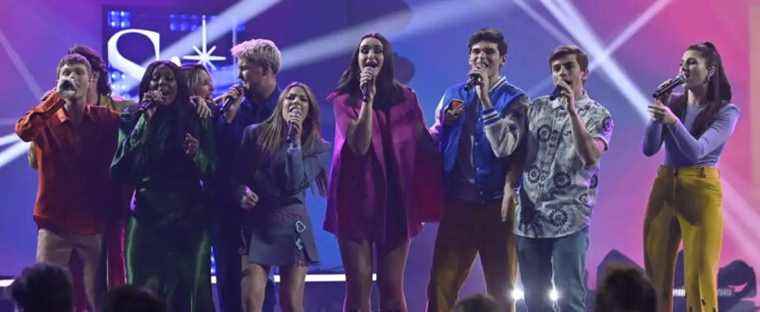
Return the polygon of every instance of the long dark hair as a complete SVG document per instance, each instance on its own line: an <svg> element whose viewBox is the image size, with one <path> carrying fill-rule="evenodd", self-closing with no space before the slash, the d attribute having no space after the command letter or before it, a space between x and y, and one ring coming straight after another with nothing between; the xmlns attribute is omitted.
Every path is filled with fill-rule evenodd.
<svg viewBox="0 0 760 312"><path fill-rule="evenodd" d="M708 78L706 99L707 101L705 109L696 117L691 133L694 137L698 138L707 130L714 120L720 110L730 102L732 95L731 86L725 73L721 57L713 43L709 42L690 45L687 50L695 51L705 58L708 69L712 68L713 74ZM670 107L673 112L682 119L684 118L688 99L687 92L683 94L675 97L671 102Z"/></svg>
<svg viewBox="0 0 760 312"><path fill-rule="evenodd" d="M190 132L194 137L198 138L197 133L193 133L192 129L188 128L186 122L192 118L198 118L192 109L189 102L189 93L186 80L179 66L172 62L164 60L158 60L149 64L139 84L139 99L141 103L144 101L144 96L150 89L150 84L154 72L161 66L165 66L171 70L175 76L177 88L176 96L174 102L168 105L169 108L175 111L178 115L177 129L179 138L183 138L185 132Z"/></svg>
<svg viewBox="0 0 760 312"><path fill-rule="evenodd" d="M354 52L348 67L342 74L335 91L340 93L344 93L350 95L350 103L356 103L361 97L361 91L359 85L359 81L360 71L358 63L358 58L361 42L367 38L374 38L380 41L383 46L383 62L381 70L376 79L376 83L377 93L374 107L382 108L390 106L403 100L403 85L395 79L394 70L394 63L392 47L390 43L385 37L378 33L369 33L361 37Z"/></svg>
<svg viewBox="0 0 760 312"><path fill-rule="evenodd" d="M320 120L320 108L315 96L311 89L306 84L299 82L293 82L284 88L279 97L273 112L268 119L260 125L258 130L262 132L258 137L258 144L264 151L270 155L274 153L284 142L287 130L287 123L282 114L283 106L288 92L292 89L298 87L303 89L308 99L309 110L307 115L303 122L303 127L301 135L303 148L306 153L310 153L319 147L324 141L321 133Z"/></svg>

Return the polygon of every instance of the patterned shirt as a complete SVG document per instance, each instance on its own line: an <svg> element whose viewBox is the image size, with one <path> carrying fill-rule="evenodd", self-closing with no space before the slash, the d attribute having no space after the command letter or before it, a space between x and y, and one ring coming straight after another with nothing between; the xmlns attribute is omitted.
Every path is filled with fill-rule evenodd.
<svg viewBox="0 0 760 312"><path fill-rule="evenodd" d="M599 169L598 162L591 166L585 166L576 147L571 121L564 102L558 99L552 101L547 97L540 97L527 107L525 115L519 114L508 115L486 126L486 133L496 155L505 156L514 152L518 144L525 144L525 163L519 191L515 233L520 236L535 238L554 238L570 235L589 226L592 209L596 202L598 180L597 173ZM582 98L576 100L577 113L592 138L601 140L607 149L613 128L613 123L609 111L600 104L584 94ZM500 118L495 115L486 117L487 119Z"/></svg>

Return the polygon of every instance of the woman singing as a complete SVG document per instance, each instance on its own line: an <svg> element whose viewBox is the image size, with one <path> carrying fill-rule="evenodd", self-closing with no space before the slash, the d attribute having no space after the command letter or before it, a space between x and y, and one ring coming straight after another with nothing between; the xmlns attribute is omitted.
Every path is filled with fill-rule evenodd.
<svg viewBox="0 0 760 312"><path fill-rule="evenodd" d="M309 265L319 261L311 223L305 204L305 191L325 169L321 159L330 149L322 137L319 120L319 106L310 88L303 83L295 82L286 87L279 98L273 114L264 122L247 127L244 133L238 158L241 186L241 205L249 214L244 226L247 253L244 257L243 298L244 311L257 312L262 310L268 273L273 266L279 266L281 279L280 298L282 312L303 311L303 297L306 273Z"/></svg>
<svg viewBox="0 0 760 312"><path fill-rule="evenodd" d="M642 150L646 156L653 156L664 143L666 152L665 163L660 167L652 188L646 213L644 229L644 244L646 271L651 278L658 295L658 311L672 311L672 293L676 255L681 240L684 244L685 282L688 311L717 311L717 291L716 278L722 241L722 192L717 163L727 141L733 132L739 115L739 109L731 103L731 87L725 73L720 56L712 43L706 42L689 46L681 58L681 72L685 78L685 94L658 98L649 108L652 120L647 128Z"/></svg>
<svg viewBox="0 0 760 312"><path fill-rule="evenodd" d="M422 222L435 219L440 211L441 167L437 152L425 127L421 111L414 92L394 79L392 47L381 34L369 34L362 37L348 67L344 72L335 91L327 98L333 105L335 116L335 136L325 229L337 235L347 279L344 311L370 311L370 295L372 280L373 246L376 253L381 311L407 311L403 287L403 279L410 240L422 229Z"/></svg>
<svg viewBox="0 0 760 312"><path fill-rule="evenodd" d="M119 134L119 143L111 167L113 177L136 186L136 206L130 219L126 238L127 244L126 250L128 283L150 288L166 300L169 311L211 311L213 307L208 287L209 269L209 241L207 227L207 212L204 206L202 183L214 170L213 137L208 120L201 120L194 112L189 100L186 82L177 65L167 61L155 61L148 66L139 86L140 104L132 106L123 114Z"/></svg>

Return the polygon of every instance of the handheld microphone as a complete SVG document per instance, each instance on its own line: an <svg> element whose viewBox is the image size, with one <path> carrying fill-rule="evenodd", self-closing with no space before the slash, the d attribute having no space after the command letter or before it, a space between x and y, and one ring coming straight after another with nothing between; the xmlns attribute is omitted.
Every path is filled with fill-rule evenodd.
<svg viewBox="0 0 760 312"><path fill-rule="evenodd" d="M58 88L57 87L58 91L61 95L67 94L68 95L72 95L76 92L76 88L73 81L69 79L62 79L59 81Z"/></svg>
<svg viewBox="0 0 760 312"><path fill-rule="evenodd" d="M291 145L294 145L296 141L296 136L298 135L297 131L297 127L294 122L288 120L287 125L286 142Z"/></svg>
<svg viewBox="0 0 760 312"><path fill-rule="evenodd" d="M468 76L468 80L465 86L465 90L468 91L472 90L475 86L479 84L481 80L481 78L479 75L475 74L471 74Z"/></svg>
<svg viewBox="0 0 760 312"><path fill-rule="evenodd" d="M228 111L231 104L234 100L231 96L227 96L229 97L225 97L223 102L221 112L224 113Z"/></svg>
<svg viewBox="0 0 760 312"><path fill-rule="evenodd" d="M152 100L148 100L141 102L138 107L138 110L143 112L148 110L156 106L157 106L157 102Z"/></svg>
<svg viewBox="0 0 760 312"><path fill-rule="evenodd" d="M553 101L554 100L562 96L562 92L564 88L558 85L556 85L554 89L551 94L550 93L549 99ZM572 82L566 81L565 81L568 85Z"/></svg>
<svg viewBox="0 0 760 312"><path fill-rule="evenodd" d="M223 101L221 111L221 113L224 113L228 111L232 103L238 100L238 97L233 97L229 95L223 95ZM233 88L237 89L241 95L239 96L243 96L243 92L241 91L241 87L242 88L240 84L236 84Z"/></svg>
<svg viewBox="0 0 760 312"><path fill-rule="evenodd" d="M670 92L676 87L686 82L686 78L683 73L679 73L677 76L670 80L666 83L655 90L652 95L653 98L658 98L665 94Z"/></svg>
<svg viewBox="0 0 760 312"><path fill-rule="evenodd" d="M287 127L286 142L291 145L295 143L296 131L296 127L294 123L289 121L288 123L287 121Z"/></svg>
<svg viewBox="0 0 760 312"><path fill-rule="evenodd" d="M155 91L150 91L143 97L145 98L141 98L142 102L138 104L138 110L143 112L156 106L159 104L159 100L158 100L150 92L154 92ZM156 90L155 92L157 92L159 98L163 98L163 94L160 91Z"/></svg>
<svg viewBox="0 0 760 312"><path fill-rule="evenodd" d="M369 100L369 86L368 88L369 82L360 85L360 89L362 96L362 101L366 102L367 101Z"/></svg>
<svg viewBox="0 0 760 312"><path fill-rule="evenodd" d="M374 74L373 78L365 82L360 84L360 91L362 95L362 101L366 102L369 98L369 85L374 82L375 76ZM376 70L377 64L373 62L369 62L365 68L372 68L372 70Z"/></svg>
<svg viewBox="0 0 760 312"><path fill-rule="evenodd" d="M75 90L74 82L69 79L62 79L59 84L59 89L63 91L64 90Z"/></svg>
<svg viewBox="0 0 760 312"><path fill-rule="evenodd" d="M472 90L474 87L481 83L482 77L479 75L472 72L468 74L468 78L467 82L465 86L465 90L468 91ZM489 65L487 61L482 61L475 63L475 67L479 69L485 69L489 67Z"/></svg>

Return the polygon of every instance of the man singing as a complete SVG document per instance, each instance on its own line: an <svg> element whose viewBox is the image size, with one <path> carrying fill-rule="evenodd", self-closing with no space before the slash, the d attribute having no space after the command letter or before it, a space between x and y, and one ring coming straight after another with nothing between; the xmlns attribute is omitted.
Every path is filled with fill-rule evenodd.
<svg viewBox="0 0 760 312"><path fill-rule="evenodd" d="M247 246L241 250L241 235L243 212L239 199L236 200L235 167L235 156L241 143L244 129L251 124L259 123L269 118L273 111L281 92L276 81L281 62L281 54L274 42L264 39L252 39L234 46L231 52L237 59L241 84L233 87L222 98L222 102L215 110L214 126L218 159L218 167L213 180L214 220L212 227L212 235L220 289L221 305L222 311L235 312L241 311L241 275L241 257L247 258ZM264 303L264 311L272 310L275 300L272 281L268 284L267 299Z"/></svg>
<svg viewBox="0 0 760 312"><path fill-rule="evenodd" d="M34 212L34 219L38 226L38 242L36 256L37 262L46 262L68 267L73 252L77 252L83 263L83 282L89 306L94 311L98 310L96 298L96 274L101 253L102 236L107 218L115 207L113 200L120 192L119 186L111 181L109 167L116 147L118 120L118 115L110 109L87 102L89 86L95 82L91 66L85 57L78 54L68 54L61 59L57 68L57 92L52 93L41 103L25 114L16 124L16 133L23 141L32 142L38 147L34 149L39 175L39 187Z"/></svg>
<svg viewBox="0 0 760 312"><path fill-rule="evenodd" d="M507 82L501 71L506 62L507 45L502 34L494 29L482 29L471 36L468 44L469 80L455 85L447 89L438 105L435 124L430 131L439 142L444 164L444 178L446 189L446 201L436 240L433 264L428 291L428 311L451 311L461 287L469 272L476 255L480 255L485 277L488 294L495 298L504 310L513 310L514 306L509 296L516 277L516 259L512 211L511 187L518 173L516 157L502 158L494 154L491 144L485 137L484 128L488 123L485 113L512 114L515 107L525 107L528 103L528 98L521 90Z"/></svg>
<svg viewBox="0 0 760 312"><path fill-rule="evenodd" d="M508 115L504 117L496 111L485 112L486 135L495 153L501 156L512 155L519 146L525 150L525 161L518 198L515 230L522 282L525 288L525 300L529 311L556 311L556 307L550 299L550 291L555 290L559 293L559 311L585 311L586 286L585 281L585 263L589 240L588 230L592 209L596 203L599 163L602 154L607 150L613 127L611 116L606 108L591 98L583 87L588 75L588 59L585 53L575 46L561 46L550 55L549 63L556 89L552 96L546 96L535 99L530 106L523 107L524 114Z"/></svg>

